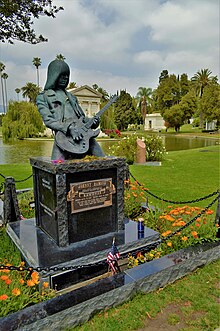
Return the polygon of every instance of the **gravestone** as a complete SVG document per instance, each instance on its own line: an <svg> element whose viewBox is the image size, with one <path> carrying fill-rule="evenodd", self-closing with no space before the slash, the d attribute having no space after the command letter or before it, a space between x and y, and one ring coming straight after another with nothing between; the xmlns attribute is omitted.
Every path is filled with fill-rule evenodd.
<svg viewBox="0 0 220 331"><path fill-rule="evenodd" d="M92 161L65 161L64 163L54 164L49 158L32 158L31 162L33 170L35 199L36 219L36 223L59 247L64 247L76 242L109 234L113 235L124 228L123 199L123 189L127 168L124 158L106 158L97 159Z"/></svg>
<svg viewBox="0 0 220 331"><path fill-rule="evenodd" d="M138 163L142 164L146 163L146 146L145 144L141 139L137 138L137 146L136 159L136 163Z"/></svg>

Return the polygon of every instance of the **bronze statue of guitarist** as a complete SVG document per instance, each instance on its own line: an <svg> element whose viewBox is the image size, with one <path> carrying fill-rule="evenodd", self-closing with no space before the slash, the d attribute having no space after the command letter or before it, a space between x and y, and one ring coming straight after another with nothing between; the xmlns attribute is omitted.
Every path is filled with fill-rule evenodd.
<svg viewBox="0 0 220 331"><path fill-rule="evenodd" d="M59 60L54 60L48 65L47 80L43 92L38 95L36 101L38 109L46 126L54 131L55 135L55 139L51 158L52 160L65 159L63 160L81 158L87 155L92 155L100 157L104 156L104 153L98 143L96 142L95 137L99 134L99 130L94 131L99 125L99 118L105 109L101 110L97 115L90 119L86 117L78 102L76 97L67 91L66 88L69 82L70 70L66 62ZM108 104L110 105L117 98L115 95L115 99Z"/></svg>

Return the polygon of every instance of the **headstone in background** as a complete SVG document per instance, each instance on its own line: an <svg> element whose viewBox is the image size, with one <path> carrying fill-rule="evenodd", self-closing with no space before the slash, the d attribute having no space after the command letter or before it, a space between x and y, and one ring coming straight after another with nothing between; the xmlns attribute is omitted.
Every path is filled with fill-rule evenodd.
<svg viewBox="0 0 220 331"><path fill-rule="evenodd" d="M136 163L146 163L146 146L145 144L141 139L137 138L137 146L136 159Z"/></svg>

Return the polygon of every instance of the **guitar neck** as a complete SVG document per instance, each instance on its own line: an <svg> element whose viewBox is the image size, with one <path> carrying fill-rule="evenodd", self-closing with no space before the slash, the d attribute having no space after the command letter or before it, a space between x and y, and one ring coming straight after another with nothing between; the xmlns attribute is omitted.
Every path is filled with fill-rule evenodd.
<svg viewBox="0 0 220 331"><path fill-rule="evenodd" d="M118 96L116 95L112 96L111 98L105 106L94 116L99 117L110 107L110 105L118 99ZM87 129L91 128L91 127L93 123L93 118L91 118L85 125Z"/></svg>
<svg viewBox="0 0 220 331"><path fill-rule="evenodd" d="M110 105L118 99L118 97L119 96L116 95L112 96L110 100L109 99L108 103L95 115L99 117L110 107Z"/></svg>

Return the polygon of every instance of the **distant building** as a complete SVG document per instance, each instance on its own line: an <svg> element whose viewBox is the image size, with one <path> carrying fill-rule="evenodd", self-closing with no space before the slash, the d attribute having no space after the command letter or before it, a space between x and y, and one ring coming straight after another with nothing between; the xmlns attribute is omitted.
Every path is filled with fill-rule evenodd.
<svg viewBox="0 0 220 331"><path fill-rule="evenodd" d="M97 91L89 86L87 85L83 85L83 86L76 88L70 89L67 91L73 94L73 95L77 97L78 101L86 116L91 117L93 117L100 109L100 104L102 96L102 94Z"/></svg>
<svg viewBox="0 0 220 331"><path fill-rule="evenodd" d="M165 125L164 124L165 122L163 118L160 114L161 113L154 113L150 114L147 114L145 120L145 130L147 130L158 131L162 129L166 129Z"/></svg>

